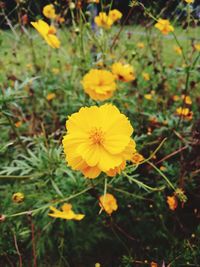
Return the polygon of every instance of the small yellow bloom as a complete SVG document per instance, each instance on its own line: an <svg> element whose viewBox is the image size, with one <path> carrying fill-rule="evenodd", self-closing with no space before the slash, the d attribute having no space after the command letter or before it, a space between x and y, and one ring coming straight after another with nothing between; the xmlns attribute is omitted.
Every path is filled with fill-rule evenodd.
<svg viewBox="0 0 200 267"><path fill-rule="evenodd" d="M52 206L50 206L50 210L54 213L49 213L48 215L52 217L65 219L68 220L81 220L86 216L83 214L76 214L72 209L72 205L67 203L66 203L61 207L61 211L57 209Z"/></svg>
<svg viewBox="0 0 200 267"><path fill-rule="evenodd" d="M144 160L143 154L142 156L141 154L137 152L135 153L134 153L131 159L131 162L134 164L138 164Z"/></svg>
<svg viewBox="0 0 200 267"><path fill-rule="evenodd" d="M178 55L182 55L182 49L178 46L174 46L174 50Z"/></svg>
<svg viewBox="0 0 200 267"><path fill-rule="evenodd" d="M133 67L131 65L127 64L122 64L121 62L117 62L112 65L112 72L116 78L117 79L125 82L129 82L135 80L135 76Z"/></svg>
<svg viewBox="0 0 200 267"><path fill-rule="evenodd" d="M18 128L22 125L22 121L18 121L15 123L15 127Z"/></svg>
<svg viewBox="0 0 200 267"><path fill-rule="evenodd" d="M197 51L200 51L200 43L196 43L194 46Z"/></svg>
<svg viewBox="0 0 200 267"><path fill-rule="evenodd" d="M56 94L54 93L49 93L46 97L47 100L49 101L53 100L56 96Z"/></svg>
<svg viewBox="0 0 200 267"><path fill-rule="evenodd" d="M144 95L145 99L150 100L152 100L152 94L150 93L148 94L146 94Z"/></svg>
<svg viewBox="0 0 200 267"><path fill-rule="evenodd" d="M55 19L56 17L55 9L53 5L51 4L47 5L43 8L43 15L48 18L51 19Z"/></svg>
<svg viewBox="0 0 200 267"><path fill-rule="evenodd" d="M110 10L108 16L113 22L114 22L122 18L122 14L119 10L115 9L114 10Z"/></svg>
<svg viewBox="0 0 200 267"><path fill-rule="evenodd" d="M96 16L94 20L97 25L97 26L101 27L105 29L110 29L113 23L113 20L108 16L107 15L105 12L100 12L98 16Z"/></svg>
<svg viewBox="0 0 200 267"><path fill-rule="evenodd" d="M185 2L189 4L194 3L194 0L185 0Z"/></svg>
<svg viewBox="0 0 200 267"><path fill-rule="evenodd" d="M60 46L60 42L56 35L55 36L56 31L55 27L51 26L50 26L45 22L43 20L39 20L36 22L31 22L32 25L39 33L45 40L49 46L51 46L53 48L59 48Z"/></svg>
<svg viewBox="0 0 200 267"><path fill-rule="evenodd" d="M178 204L177 200L175 196L167 196L167 202L169 206L169 209L174 211L177 207L178 205Z"/></svg>
<svg viewBox="0 0 200 267"><path fill-rule="evenodd" d="M12 201L16 203L19 203L23 202L24 198L24 194L20 192L16 192L18 193L14 193L12 196Z"/></svg>
<svg viewBox="0 0 200 267"><path fill-rule="evenodd" d="M160 170L165 172L166 171L166 167L164 166L160 166Z"/></svg>
<svg viewBox="0 0 200 267"><path fill-rule="evenodd" d="M52 73L55 74L59 74L60 70L57 68L52 68Z"/></svg>
<svg viewBox="0 0 200 267"><path fill-rule="evenodd" d="M95 263L95 267L101 267L101 264L99 263Z"/></svg>
<svg viewBox="0 0 200 267"><path fill-rule="evenodd" d="M142 75L145 81L149 81L150 79L150 74L146 72L143 72Z"/></svg>
<svg viewBox="0 0 200 267"><path fill-rule="evenodd" d="M191 120L193 116L193 112L188 109L190 108L184 108L180 107L176 109L176 113L177 115L182 117L188 120Z"/></svg>
<svg viewBox="0 0 200 267"><path fill-rule="evenodd" d="M131 137L133 129L127 117L121 113L116 107L110 104L105 104L99 107L95 106L81 108L78 112L69 117L66 123L67 133L62 140L67 163L73 170L77 170L82 172L86 178L94 179L99 176L101 172L108 173L113 171L117 167L122 170L124 162L131 159L135 149L136 145L134 141Z"/></svg>
<svg viewBox="0 0 200 267"><path fill-rule="evenodd" d="M113 94L116 89L115 77L112 73L106 70L91 69L83 78L81 82L85 92L93 99L102 101L111 98Z"/></svg>
<svg viewBox="0 0 200 267"><path fill-rule="evenodd" d="M143 49L145 46L143 42L138 42L137 45L138 48Z"/></svg>
<svg viewBox="0 0 200 267"><path fill-rule="evenodd" d="M184 101L187 105L191 105L192 104L192 100L190 96L188 96L182 95L182 99L184 99Z"/></svg>
<svg viewBox="0 0 200 267"><path fill-rule="evenodd" d="M174 31L174 27L170 24L169 20L163 19L158 19L158 21L155 25L155 27L161 31L164 35L168 35L167 34Z"/></svg>
<svg viewBox="0 0 200 267"><path fill-rule="evenodd" d="M177 95L173 95L172 98L174 101L177 101L181 98Z"/></svg>
<svg viewBox="0 0 200 267"><path fill-rule="evenodd" d="M106 193L108 194L102 195L99 199L99 204L102 209L106 211L105 212L109 214L110 216L112 212L117 210L118 208L117 202L115 198L112 194Z"/></svg>

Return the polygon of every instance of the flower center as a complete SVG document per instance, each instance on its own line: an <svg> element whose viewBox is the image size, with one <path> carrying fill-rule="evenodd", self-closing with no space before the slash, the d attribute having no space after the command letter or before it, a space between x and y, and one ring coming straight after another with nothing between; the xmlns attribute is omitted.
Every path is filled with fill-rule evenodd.
<svg viewBox="0 0 200 267"><path fill-rule="evenodd" d="M104 132L100 129L102 128L95 128L91 130L90 133L89 139L90 139L93 144L103 144L104 138Z"/></svg>

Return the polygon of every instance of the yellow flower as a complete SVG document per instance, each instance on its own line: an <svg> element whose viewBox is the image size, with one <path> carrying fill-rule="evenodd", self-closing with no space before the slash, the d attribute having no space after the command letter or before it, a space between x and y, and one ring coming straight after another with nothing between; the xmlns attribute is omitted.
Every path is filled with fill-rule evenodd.
<svg viewBox="0 0 200 267"><path fill-rule="evenodd" d="M112 104L105 104L99 107L96 106L80 108L79 112L75 113L69 117L66 123L67 133L63 139L63 145L67 163L74 170L79 170L88 178L96 178L102 172L106 173L115 168L120 166L123 162L132 158L132 155L135 151L135 143L131 137L133 129L129 121L125 115L121 114L119 110Z"/></svg>
<svg viewBox="0 0 200 267"><path fill-rule="evenodd" d="M102 101L108 99L112 97L113 93L116 89L115 77L112 73L106 70L91 69L85 76L84 76L82 81L81 82L83 86L85 92L93 99Z"/></svg>
<svg viewBox="0 0 200 267"><path fill-rule="evenodd" d="M174 46L174 50L178 55L182 55L182 49L178 46Z"/></svg>
<svg viewBox="0 0 200 267"><path fill-rule="evenodd" d="M167 196L167 202L169 206L169 210L170 209L174 211L177 207L178 203L176 197L174 196Z"/></svg>
<svg viewBox="0 0 200 267"><path fill-rule="evenodd" d="M146 94L144 95L145 99L150 100L152 100L152 94L150 93L148 94Z"/></svg>
<svg viewBox="0 0 200 267"><path fill-rule="evenodd" d="M51 19L55 19L56 17L55 9L53 5L51 4L47 5L43 8L43 15L48 18Z"/></svg>
<svg viewBox="0 0 200 267"><path fill-rule="evenodd" d="M115 9L114 10L110 10L108 14L108 17L114 22L122 18L122 14L119 10Z"/></svg>
<svg viewBox="0 0 200 267"><path fill-rule="evenodd" d="M138 48L143 49L145 46L143 42L138 42L137 45Z"/></svg>
<svg viewBox="0 0 200 267"><path fill-rule="evenodd" d="M177 115L189 120L191 120L193 116L193 112L191 111L187 108L184 108L180 107L176 109L176 113Z"/></svg>
<svg viewBox="0 0 200 267"><path fill-rule="evenodd" d="M51 26L50 26L45 22L43 20L39 20L36 22L31 22L32 26L36 29L45 40L49 46L50 45L53 48L59 48L60 46L60 42L56 35L55 36L56 31L55 27Z"/></svg>
<svg viewBox="0 0 200 267"><path fill-rule="evenodd" d="M74 213L74 211L72 209L72 205L67 203L65 203L61 208L62 211L61 211L57 209L52 206L50 206L50 210L54 213L49 213L48 215L52 217L65 219L68 220L81 220L86 216L83 214L78 214Z"/></svg>
<svg viewBox="0 0 200 267"><path fill-rule="evenodd" d="M24 198L24 194L20 192L16 192L18 193L14 193L12 196L12 201L16 203L18 203L23 202Z"/></svg>
<svg viewBox="0 0 200 267"><path fill-rule="evenodd" d="M112 73L115 75L116 79L126 82L131 82L129 81L135 80L135 78L134 71L132 66L128 64L122 64L121 62L117 62L112 65Z"/></svg>
<svg viewBox="0 0 200 267"><path fill-rule="evenodd" d="M185 0L185 2L189 4L194 3L194 0Z"/></svg>
<svg viewBox="0 0 200 267"><path fill-rule="evenodd" d="M15 127L18 128L22 125L22 121L18 121L15 123Z"/></svg>
<svg viewBox="0 0 200 267"><path fill-rule="evenodd" d="M110 28L112 25L113 24L113 20L108 16L107 15L105 12L100 12L98 16L96 16L94 20L97 25L98 26L106 29L110 29Z"/></svg>
<svg viewBox="0 0 200 267"><path fill-rule="evenodd" d="M174 101L177 101L181 98L177 95L173 95L172 98Z"/></svg>
<svg viewBox="0 0 200 267"><path fill-rule="evenodd" d="M99 0L87 0L87 3L95 3L97 4L101 1Z"/></svg>
<svg viewBox="0 0 200 267"><path fill-rule="evenodd" d="M142 156L141 154L137 152L135 153L134 153L131 159L131 162L135 164L138 164L144 160L143 154Z"/></svg>
<svg viewBox="0 0 200 267"><path fill-rule="evenodd" d="M170 32L173 32L174 31L174 27L170 24L169 20L163 19L158 19L158 21L155 25L155 27L161 31L164 35L166 35Z"/></svg>
<svg viewBox="0 0 200 267"><path fill-rule="evenodd" d="M194 46L197 51L200 51L200 43L196 43Z"/></svg>
<svg viewBox="0 0 200 267"><path fill-rule="evenodd" d="M149 73L145 72L143 72L142 75L145 81L149 81L150 80L150 76Z"/></svg>
<svg viewBox="0 0 200 267"><path fill-rule="evenodd" d="M105 212L109 214L109 216L112 212L117 210L118 208L117 202L115 198L112 194L106 193L108 194L102 195L99 199L99 204L102 209L106 211Z"/></svg>
<svg viewBox="0 0 200 267"><path fill-rule="evenodd" d="M184 101L187 105L191 105L192 104L192 100L191 100L190 96L188 96L182 95L182 99L184 99Z"/></svg>
<svg viewBox="0 0 200 267"><path fill-rule="evenodd" d="M101 267L101 264L99 263L95 263L95 267Z"/></svg>
<svg viewBox="0 0 200 267"><path fill-rule="evenodd" d="M56 94L54 93L49 93L46 97L47 100L50 101L56 97Z"/></svg>
<svg viewBox="0 0 200 267"><path fill-rule="evenodd" d="M52 68L52 70L51 70L53 74L59 74L60 70L57 68Z"/></svg>

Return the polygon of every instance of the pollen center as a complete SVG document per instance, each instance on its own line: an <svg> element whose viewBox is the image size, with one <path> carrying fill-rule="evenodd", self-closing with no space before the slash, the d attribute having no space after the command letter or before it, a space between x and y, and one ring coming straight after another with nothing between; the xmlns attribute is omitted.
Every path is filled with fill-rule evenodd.
<svg viewBox="0 0 200 267"><path fill-rule="evenodd" d="M95 128L91 130L90 135L89 137L92 143L95 144L103 144L104 138L104 132L100 129L102 128Z"/></svg>

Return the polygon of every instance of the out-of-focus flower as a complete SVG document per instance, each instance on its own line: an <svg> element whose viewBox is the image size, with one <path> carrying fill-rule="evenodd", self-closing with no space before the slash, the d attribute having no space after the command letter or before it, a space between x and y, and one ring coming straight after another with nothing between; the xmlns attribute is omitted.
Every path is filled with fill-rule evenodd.
<svg viewBox="0 0 200 267"><path fill-rule="evenodd" d="M65 22L65 18L60 16L61 15L57 15L55 19L57 22L61 24Z"/></svg>
<svg viewBox="0 0 200 267"><path fill-rule="evenodd" d="M138 42L137 45L138 48L143 49L145 46L143 42Z"/></svg>
<svg viewBox="0 0 200 267"><path fill-rule="evenodd" d="M158 21L155 25L155 27L161 31L163 33L161 34L167 35L169 33L174 31L174 27L170 24L169 20L163 19L158 19Z"/></svg>
<svg viewBox="0 0 200 267"><path fill-rule="evenodd" d="M6 216L2 214L0 214L0 222L4 222L6 218Z"/></svg>
<svg viewBox="0 0 200 267"><path fill-rule="evenodd" d="M32 26L36 29L45 40L49 46L51 46L53 48L59 48L60 46L60 42L56 35L56 28L54 26L50 26L45 22L43 20L39 20L36 22L31 22Z"/></svg>
<svg viewBox="0 0 200 267"><path fill-rule="evenodd" d="M101 267L101 264L99 263L95 263L95 267Z"/></svg>
<svg viewBox="0 0 200 267"><path fill-rule="evenodd" d="M52 217L65 219L68 220L78 220L78 221L83 219L86 216L83 214L76 214L72 209L72 205L67 203L66 203L61 207L61 211L52 206L50 206L50 210L54 213L49 213L48 215Z"/></svg>
<svg viewBox="0 0 200 267"><path fill-rule="evenodd" d="M187 96L183 95L181 96L184 101L187 105L191 105L192 104L192 100L190 96Z"/></svg>
<svg viewBox="0 0 200 267"><path fill-rule="evenodd" d="M15 123L15 127L18 128L22 125L22 121L18 121Z"/></svg>
<svg viewBox="0 0 200 267"><path fill-rule="evenodd" d="M150 79L150 74L146 72L143 72L142 74L143 78L145 81L149 81Z"/></svg>
<svg viewBox="0 0 200 267"><path fill-rule="evenodd" d="M25 14L21 17L21 20L23 25L27 25L28 23L28 16L29 15Z"/></svg>
<svg viewBox="0 0 200 267"><path fill-rule="evenodd" d="M151 262L151 263L150 267L158 267L158 264L155 262Z"/></svg>
<svg viewBox="0 0 200 267"><path fill-rule="evenodd" d="M16 203L20 203L24 201L24 197L25 198L23 193L19 192L15 193L12 195L12 201Z"/></svg>
<svg viewBox="0 0 200 267"><path fill-rule="evenodd" d="M189 4L194 3L194 0L185 0L185 2Z"/></svg>
<svg viewBox="0 0 200 267"><path fill-rule="evenodd" d="M74 170L79 170L88 178L96 178L102 172L108 173L117 167L121 168L123 162L127 160L131 160L132 156L135 151L136 144L131 137L133 129L127 117L121 113L116 107L110 104L105 104L99 107L96 106L80 108L79 112L75 113L69 117L66 123L67 133L63 139L63 145L67 163Z"/></svg>
<svg viewBox="0 0 200 267"><path fill-rule="evenodd" d="M102 195L99 199L99 204L102 209L106 211L105 212L109 214L110 216L112 213L112 212L117 210L118 208L117 202L115 197L111 194L107 193L108 194Z"/></svg>
<svg viewBox="0 0 200 267"><path fill-rule="evenodd" d="M116 89L115 77L112 73L106 70L91 69L84 77L81 83L83 86L85 92L93 99L102 101L110 98L113 94Z"/></svg>
<svg viewBox="0 0 200 267"><path fill-rule="evenodd" d="M177 101L181 98L177 95L173 95L172 97L173 101Z"/></svg>
<svg viewBox="0 0 200 267"><path fill-rule="evenodd" d="M115 9L114 10L110 10L108 14L108 17L114 22L122 18L122 14L119 10Z"/></svg>
<svg viewBox="0 0 200 267"><path fill-rule="evenodd" d="M177 207L178 206L178 202L175 196L167 196L167 202L169 206L169 209L174 211Z"/></svg>
<svg viewBox="0 0 200 267"><path fill-rule="evenodd" d="M60 70L57 68L52 68L52 70L51 70L53 74L59 74Z"/></svg>
<svg viewBox="0 0 200 267"><path fill-rule="evenodd" d="M100 12L99 15L94 18L94 20L97 26L101 27L105 29L110 29L113 23L113 20L108 16L107 15L105 12Z"/></svg>
<svg viewBox="0 0 200 267"><path fill-rule="evenodd" d="M112 65L112 72L116 78L117 79L125 82L129 82L135 80L135 76L133 67L131 65L127 64L122 64L121 62L117 62Z"/></svg>
<svg viewBox="0 0 200 267"><path fill-rule="evenodd" d="M196 43L194 46L197 51L200 51L200 43Z"/></svg>
<svg viewBox="0 0 200 267"><path fill-rule="evenodd" d="M153 95L150 93L148 94L144 94L144 98L148 100L152 100Z"/></svg>
<svg viewBox="0 0 200 267"><path fill-rule="evenodd" d="M174 46L174 50L178 55L182 55L182 49L178 46Z"/></svg>
<svg viewBox="0 0 200 267"><path fill-rule="evenodd" d="M53 100L56 96L56 94L54 93L49 93L48 95L47 93L46 99L49 101Z"/></svg>
<svg viewBox="0 0 200 267"><path fill-rule="evenodd" d="M135 153L134 153L131 159L131 162L134 164L138 164L144 160L144 159L143 155L137 152Z"/></svg>
<svg viewBox="0 0 200 267"><path fill-rule="evenodd" d="M75 9L76 6L74 2L70 2L69 7L71 10Z"/></svg>
<svg viewBox="0 0 200 267"><path fill-rule="evenodd" d="M188 109L190 108L184 108L180 107L176 109L176 113L177 115L182 117L188 120L191 120L193 117L193 112Z"/></svg>
<svg viewBox="0 0 200 267"><path fill-rule="evenodd" d="M95 3L97 4L101 1L99 0L87 0L87 3Z"/></svg>
<svg viewBox="0 0 200 267"><path fill-rule="evenodd" d="M166 171L166 167L164 166L160 166L160 170L164 172Z"/></svg>
<svg viewBox="0 0 200 267"><path fill-rule="evenodd" d="M43 15L48 18L51 19L55 19L56 17L55 9L53 5L51 4L47 5L43 8Z"/></svg>

